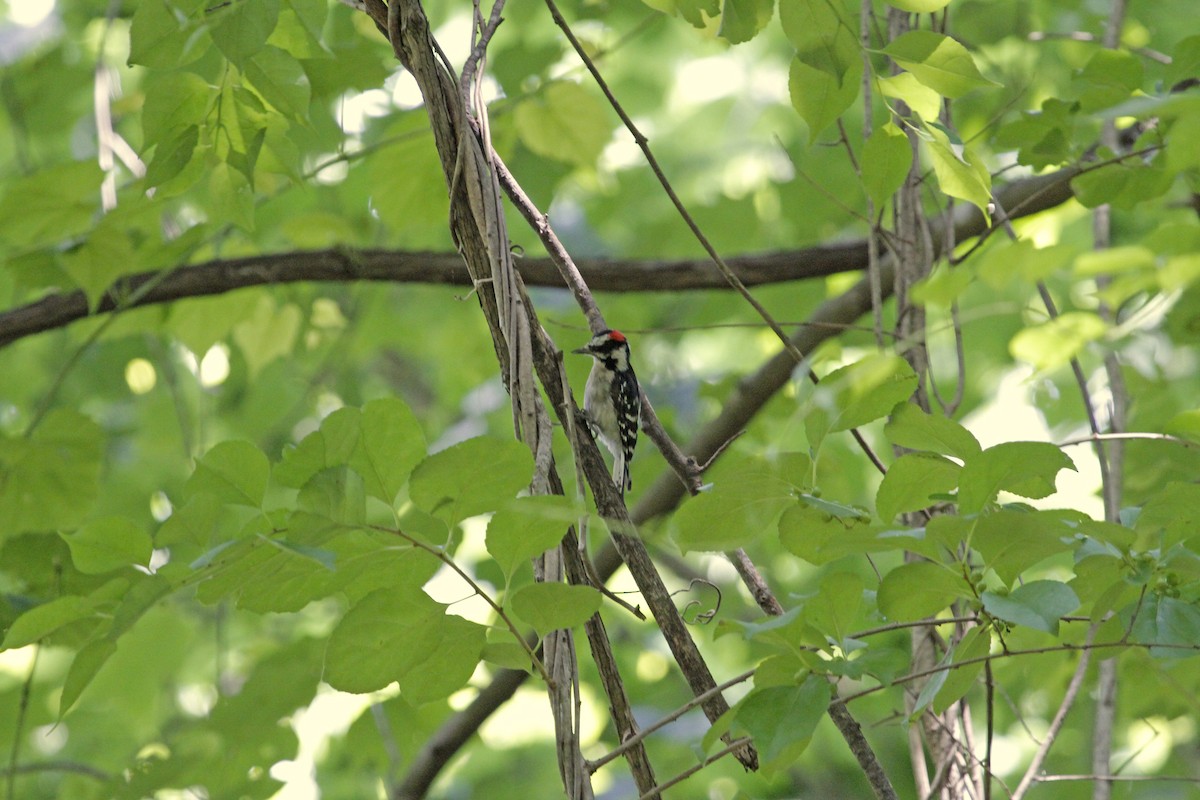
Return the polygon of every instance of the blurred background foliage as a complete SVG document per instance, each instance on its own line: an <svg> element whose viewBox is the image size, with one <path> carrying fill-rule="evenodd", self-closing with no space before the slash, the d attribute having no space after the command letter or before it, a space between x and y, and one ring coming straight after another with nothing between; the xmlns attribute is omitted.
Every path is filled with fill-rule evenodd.
<svg viewBox="0 0 1200 800"><path fill-rule="evenodd" d="M85 650L98 623L81 609L44 639L0 652L0 755L9 797L359 798L385 796L429 735L474 689L416 707L394 692L352 697L320 683L326 642L347 604L334 594L293 613L251 613L227 598L199 604L191 587L164 595L131 566L151 541L159 559L198 559L209 547L168 528L199 458L223 442L247 440L275 465L335 410L397 396L411 409L432 452L480 434L509 437L512 423L485 326L465 286L289 283L92 317L0 348L0 626L56 598L100 603L146 594L113 650ZM200 0L10 0L0 31L0 303L12 312L55 293L81 289L93 308L116 278L206 261L332 247L451 252L446 188L417 88L365 14L326 0L254 0L210 9ZM996 236L954 270L966 278L928 287L933 376L950 394L957 378L949 301L957 303L966 353L959 418L987 445L1014 438L1062 440L1087 432L1079 395L1063 349L1073 343L1103 409L1102 357L1116 349L1126 367L1130 429L1194 436L1200 228L1196 219L1198 103L1194 89L1171 101L1168 91L1200 68L1193 0L1134 4L1126 17L1117 54L1100 52L1110 4L1099 0L954 0L946 30L964 44L987 83L953 100L950 144L967 147L998 184L1094 157L1105 119L1155 121L1133 147L1180 141L1161 155L1096 171L1075 188L1088 205L1112 202L1114 260L1093 264L1089 209L1075 200L1016 225L1021 243ZM855 167L866 134L861 96L841 111L839 124L810 129L788 94L795 45L769 3L573 0L562 8L703 230L724 255L803 248L865 237L867 193ZM511 3L490 50L484 83L495 146L574 255L642 260L700 256L698 246L541 4ZM779 346L731 291L618 291L598 297L607 319L631 336L641 383L678 441L715 416L737 385ZM1122 657L1117 759L1133 774L1195 775L1196 662L1133 649ZM559 787L545 700L532 680L436 784L439 797L522 798ZM722 761L673 792L672 797L865 797L869 788L835 731L823 723L796 767L755 775ZM1074 666L1059 652L1002 662L1005 700L996 702L996 774L1018 777ZM639 715L652 720L688 699L655 628L610 615L618 659ZM813 392L798 373L731 447L713 480L751 461L806 451ZM811 482L830 500L870 509L879 479L848 436L824 440ZM835 569L877 582L860 557L814 567L760 535L752 553L785 604L814 593ZM1196 450L1152 442L1127 448L1126 505L1139 506L1171 481L1194 481ZM879 692L852 705L904 796L913 797L901 695ZM778 319L798 324L858 274L757 287L755 294ZM700 574L724 587L719 619L753 621L758 613L721 560L691 555L668 580L678 589ZM87 525L111 519L133 555L122 568L82 568L68 540ZM754 665L772 649L698 625L694 631L720 680ZM704 726L689 716L647 742L661 779L689 767ZM586 323L563 290L532 292L552 337L567 351L587 339ZM469 45L470 5L440 0L426 8L452 63L461 64ZM1051 502L1101 516L1094 462L1085 448L1071 449L1080 473ZM1102 301L1119 311L1116 325L1049 328L1032 281L1044 279L1062 311L1093 315ZM1088 773L1088 710L1077 711L1046 769ZM850 329L812 356L822 374L874 350L871 332ZM482 546L481 527L467 525L454 559L497 590L504 581ZM897 630L871 643L883 674L903 674L909 637ZM633 467L635 487L648 487L665 465L645 440ZM1194 785L1120 785L1120 797L1186 798ZM630 779L615 765L596 777L603 797L633 797ZM458 614L470 591L439 574L429 591ZM93 657L96 669L62 720L60 697ZM510 212L511 237L525 254L542 255L537 237ZM653 520L642 533L673 558L669 521ZM585 658L584 686L597 720L606 719L603 699ZM932 214L948 203L931 172L923 193ZM1041 788L1062 798L1091 796L1087 782ZM616 743L599 720L587 735L599 754ZM1017 628L1009 646L1041 647L1045 634ZM877 610L863 606L852 627L878 625ZM567 364L578 389L589 365L576 358ZM879 452L888 450L879 424L865 431ZM286 507L294 495L272 483L269 498ZM470 685L483 686L494 666L482 665ZM876 90L873 126L886 119ZM859 5L834 2L854 22Z"/></svg>

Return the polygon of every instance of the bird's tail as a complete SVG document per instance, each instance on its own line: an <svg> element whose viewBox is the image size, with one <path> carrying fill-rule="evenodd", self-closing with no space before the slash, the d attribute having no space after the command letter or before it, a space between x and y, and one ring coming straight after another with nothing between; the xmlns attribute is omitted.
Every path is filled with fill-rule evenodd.
<svg viewBox="0 0 1200 800"><path fill-rule="evenodd" d="M626 491L631 490L632 486L632 480L625 457L622 453L614 459L613 480L623 498Z"/></svg>

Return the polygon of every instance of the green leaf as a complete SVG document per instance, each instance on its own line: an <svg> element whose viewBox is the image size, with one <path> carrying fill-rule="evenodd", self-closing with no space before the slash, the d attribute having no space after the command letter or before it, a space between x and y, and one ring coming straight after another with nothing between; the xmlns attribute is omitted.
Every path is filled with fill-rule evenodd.
<svg viewBox="0 0 1200 800"><path fill-rule="evenodd" d="M207 602L236 597L238 607L259 613L298 611L314 601L341 591L352 603L377 589L406 587L418 590L436 571L441 562L424 552L408 546L398 537L377 531L347 530L345 526L305 512L296 512L288 518L286 536L256 536L253 541L258 547L251 556L243 556L232 561L219 576L202 585L202 598Z"/></svg>
<svg viewBox="0 0 1200 800"><path fill-rule="evenodd" d="M1172 54L1172 61L1167 73L1166 85L1172 85L1178 82L1195 76L1200 70L1200 35L1190 35L1178 41Z"/></svg>
<svg viewBox="0 0 1200 800"><path fill-rule="evenodd" d="M295 119L306 119L311 95L311 89L308 77L300 63L285 51L268 45L253 55L244 67L246 77L267 102L286 116Z"/></svg>
<svg viewBox="0 0 1200 800"><path fill-rule="evenodd" d="M83 234L91 228L98 210L102 175L94 160L55 166L9 181L0 206L0 241L17 248L32 249L55 244Z"/></svg>
<svg viewBox="0 0 1200 800"><path fill-rule="evenodd" d="M527 147L538 155L580 166L592 166L610 139L612 124L604 105L592 94L576 83L569 81L555 81L545 86L543 90L520 101L517 105L514 115L517 132Z"/></svg>
<svg viewBox="0 0 1200 800"><path fill-rule="evenodd" d="M0 530L0 536L27 531L41 531L78 527L87 516L98 494L104 441L100 428L88 418L72 410L56 409L48 414L30 438L0 436Z"/></svg>
<svg viewBox="0 0 1200 800"><path fill-rule="evenodd" d="M143 134L147 142L160 144L170 136L203 124L213 102L214 90L208 83L195 73L184 71L174 71L165 73L151 73L155 76L146 86L141 118Z"/></svg>
<svg viewBox="0 0 1200 800"><path fill-rule="evenodd" d="M991 180L990 173L980 157L964 145L951 143L950 138L940 126L930 125L924 129L926 135L926 151L929 155L941 190L946 194L969 202L978 207L985 218L990 218L989 205L991 201Z"/></svg>
<svg viewBox="0 0 1200 800"><path fill-rule="evenodd" d="M152 159L147 169L144 179L147 186L152 187L160 186L181 174L192 162L199 139L199 127L190 125L157 145Z"/></svg>
<svg viewBox="0 0 1200 800"><path fill-rule="evenodd" d="M161 548L179 544L188 544L204 547L209 546L216 538L218 522L221 516L223 505L221 499L211 494L202 493L188 499L181 505L174 508L172 513L155 535L154 540Z"/></svg>
<svg viewBox="0 0 1200 800"><path fill-rule="evenodd" d="M273 479L281 485L297 488L301 487L322 470L347 464L361 441L361 411L353 407L343 407L325 417L320 428L304 437L296 446L285 449L279 463L273 471Z"/></svg>
<svg viewBox="0 0 1200 800"><path fill-rule="evenodd" d="M397 680L403 698L416 705L446 697L466 684L478 663L486 638L486 628L456 616L447 614L445 606L434 601L418 589L403 587L378 590L367 595L349 609L330 635L325 660L324 679L335 689L355 693L378 691Z"/></svg>
<svg viewBox="0 0 1200 800"><path fill-rule="evenodd" d="M896 622L914 621L933 616L944 610L957 599L971 596L962 576L942 565L923 561L904 564L886 573L880 585L877 597L880 611L889 619Z"/></svg>
<svg viewBox="0 0 1200 800"><path fill-rule="evenodd" d="M1163 433L1191 441L1200 441L1200 409L1193 408L1179 413L1171 417L1163 427Z"/></svg>
<svg viewBox="0 0 1200 800"><path fill-rule="evenodd" d="M1164 552L1176 545L1200 537L1200 487L1195 484L1172 481L1154 494L1146 501L1134 525L1138 538L1139 547L1160 549Z"/></svg>
<svg viewBox="0 0 1200 800"><path fill-rule="evenodd" d="M689 23L698 28L704 28L707 21L718 16L720 9L720 0L649 0L648 4L652 7L665 12L676 11Z"/></svg>
<svg viewBox="0 0 1200 800"><path fill-rule="evenodd" d="M1005 583L1011 584L1027 569L1049 557L1066 552L1069 546L1063 540L1072 538L1073 532L1055 511L1015 511L1002 509L980 516L976 522L970 543L982 556L984 566L995 571Z"/></svg>
<svg viewBox="0 0 1200 800"><path fill-rule="evenodd" d="M243 354L252 377L257 375L267 365L276 359L286 357L292 352L300 330L302 315L299 308L294 303L286 303L279 307L271 296L265 293L260 296L252 314L233 328L232 335Z"/></svg>
<svg viewBox="0 0 1200 800"><path fill-rule="evenodd" d="M1080 88L1079 103L1083 111L1090 112L1116 105L1128 99L1134 91L1140 89L1144 76L1144 68L1140 59L1129 52L1114 49L1098 48L1076 78L1076 82Z"/></svg>
<svg viewBox="0 0 1200 800"><path fill-rule="evenodd" d="M931 495L945 494L957 487L960 467L942 456L932 453L917 452L904 454L889 467L876 493L876 507L880 519L885 522L891 521L900 513L922 509L932 505Z"/></svg>
<svg viewBox="0 0 1200 800"><path fill-rule="evenodd" d="M277 23L280 9L280 0L233 0L229 4L213 13L210 28L213 41L229 61L240 68L244 67L246 61L262 49Z"/></svg>
<svg viewBox="0 0 1200 800"><path fill-rule="evenodd" d="M92 231L83 245L64 256L63 265L67 272L87 296L89 309L95 310L106 291L120 275L139 271L140 265L134 245L128 232L118 223L109 223L107 216Z"/></svg>
<svg viewBox="0 0 1200 800"><path fill-rule="evenodd" d="M841 643L848 638L862 603L864 586L862 578L856 574L842 571L828 574L821 580L819 593L803 602L803 616L806 622L835 642Z"/></svg>
<svg viewBox="0 0 1200 800"><path fill-rule="evenodd" d="M132 565L148 566L153 547L149 534L126 518L113 516L94 520L71 534L61 534L70 549L74 565L82 572L88 574L100 574Z"/></svg>
<svg viewBox="0 0 1200 800"><path fill-rule="evenodd" d="M809 127L809 143L813 143L823 131L832 124L853 104L859 93L862 68L860 62L852 62L846 72L839 74L828 60L824 51L813 51L809 53L798 54L792 61L789 72L789 93L793 107Z"/></svg>
<svg viewBox="0 0 1200 800"><path fill-rule="evenodd" d="M956 268L942 262L935 267L932 273L918 281L910 290L913 301L926 306L937 307L948 310L955 304L975 281L975 277L969 270Z"/></svg>
<svg viewBox="0 0 1200 800"><path fill-rule="evenodd" d="M983 263L977 266L977 274L989 286L996 289L1005 288L1015 282L1027 284L1046 279L1068 264L1077 252L1076 248L1070 245L1056 245L1038 248L1031 240L1023 239L1017 242L1007 242L990 250Z"/></svg>
<svg viewBox="0 0 1200 800"><path fill-rule="evenodd" d="M947 6L951 0L886 0L888 5L901 10L919 14L936 12Z"/></svg>
<svg viewBox="0 0 1200 800"><path fill-rule="evenodd" d="M253 313L259 298L254 292L235 292L216 298L197 298L172 304L165 328L183 343L199 361L214 344L224 340L235 325Z"/></svg>
<svg viewBox="0 0 1200 800"><path fill-rule="evenodd" d="M982 76L969 51L951 37L929 31L915 30L902 34L882 50L902 67L912 73L921 83L948 98L957 98L976 88L998 85Z"/></svg>
<svg viewBox="0 0 1200 800"><path fill-rule="evenodd" d="M1132 626L1131 640L1143 643L1152 643L1168 646L1151 648L1150 653L1157 658L1174 659L1194 657L1196 643L1200 641L1200 609L1193 603L1179 599L1151 594L1146 597L1144 604L1140 602L1133 605L1139 612ZM1119 616L1123 632L1129 629L1131 608Z"/></svg>
<svg viewBox="0 0 1200 800"><path fill-rule="evenodd" d="M985 611L1002 620L1058 635L1059 618L1078 609L1080 604L1076 595L1067 584L1050 580L1038 580L1019 586L1006 596L986 591L981 595Z"/></svg>
<svg viewBox="0 0 1200 800"><path fill-rule="evenodd" d="M1075 470L1074 463L1061 449L1052 444L1043 442L1006 442L994 446L966 459L959 480L959 500L962 513L976 513L995 500L999 491L1006 491L1028 498L1045 498L1054 492L1057 473L1063 469Z"/></svg>
<svg viewBox="0 0 1200 800"><path fill-rule="evenodd" d="M325 57L329 55L329 51L321 42L328 12L328 5L320 0L283 0L277 24L268 41L286 51L299 60Z"/></svg>
<svg viewBox="0 0 1200 800"><path fill-rule="evenodd" d="M61 721L104 665L117 650L116 640L106 637L92 641L79 650L76 654L67 673L59 699L58 710L58 719Z"/></svg>
<svg viewBox="0 0 1200 800"><path fill-rule="evenodd" d="M198 463L185 488L185 493L189 498L201 493L209 493L230 504L260 507L264 496L270 469L266 456L249 442L235 440L220 443L211 449Z"/></svg>
<svg viewBox="0 0 1200 800"><path fill-rule="evenodd" d="M753 459L731 460L724 464L712 489L693 497L674 515L676 543L685 551L723 551L745 546L772 530L781 512L794 503L793 484L781 477L777 468L765 460Z"/></svg>
<svg viewBox="0 0 1200 800"><path fill-rule="evenodd" d="M893 445L921 451L929 451L955 457L963 460L982 451L978 440L962 425L944 416L927 414L913 403L896 407L884 429L885 434Z"/></svg>
<svg viewBox="0 0 1200 800"><path fill-rule="evenodd" d="M794 555L816 565L829 563L847 555L902 550L910 550L931 557L939 556L940 551L936 543L926 541L925 530L911 529L878 531L865 524L865 515L850 519L830 514L806 503L800 503L786 510L779 520L780 543Z"/></svg>
<svg viewBox="0 0 1200 800"><path fill-rule="evenodd" d="M765 27L772 17L774 6L774 0L724 0L722 6L721 22L718 35L733 44L743 43L753 38Z"/></svg>
<svg viewBox="0 0 1200 800"><path fill-rule="evenodd" d="M840 78L848 73L854 61L861 61L861 52L858 45L857 24L852 27L839 6L826 0L789 0L780 3L780 21L785 34L800 54L821 53L829 73Z"/></svg>
<svg viewBox="0 0 1200 800"><path fill-rule="evenodd" d="M908 399L917 386L917 378L911 367L897 355L871 354L854 363L838 369L823 378L814 396L814 403L826 414L810 414L806 419L809 440L816 446L828 433L847 430L886 416L898 404Z"/></svg>
<svg viewBox="0 0 1200 800"><path fill-rule="evenodd" d="M939 118L942 98L937 92L921 83L910 73L904 72L893 76L879 77L876 81L881 93L886 97L902 101L924 121L933 121Z"/></svg>
<svg viewBox="0 0 1200 800"><path fill-rule="evenodd" d="M968 664L949 670L941 687L937 692L933 702L934 712L940 714L967 694L986 665L981 659L978 663L966 663L986 657L990 652L991 632L988 627L978 626L968 630L953 651L950 664Z"/></svg>
<svg viewBox="0 0 1200 800"><path fill-rule="evenodd" d="M8 630L0 646L0 650L14 649L38 642L61 628L78 621L96 616L98 603L94 598L75 595L64 595L53 600L35 606L17 617Z"/></svg>
<svg viewBox="0 0 1200 800"><path fill-rule="evenodd" d="M363 524L366 519L366 498L363 479L355 472L346 467L332 467L316 474L302 487L297 498L297 506L301 509L330 520L349 525Z"/></svg>
<svg viewBox="0 0 1200 800"><path fill-rule="evenodd" d="M200 57L211 45L202 23L193 16L186 15L164 0L144 0L138 3L131 22L130 30L129 63L148 67L168 69L189 63Z"/></svg>
<svg viewBox="0 0 1200 800"><path fill-rule="evenodd" d="M953 656L953 652L945 652L937 663L938 670L928 676L909 712L908 719L913 722L920 717L944 686L949 676Z"/></svg>
<svg viewBox="0 0 1200 800"><path fill-rule="evenodd" d="M566 534L567 529L578 521L579 511L567 498L558 496L532 496L519 498L495 513L489 521L486 536L486 547L507 578L511 579L516 570L531 559L558 545Z"/></svg>
<svg viewBox="0 0 1200 800"><path fill-rule="evenodd" d="M436 225L444 229L448 215L449 205L441 163L431 137L427 136L428 121L424 113L403 114L380 133L393 138L395 143L367 155L364 161L366 188L372 208L377 212L381 221L397 230L425 233ZM396 174L405 176L404 180L395 180Z"/></svg>
<svg viewBox="0 0 1200 800"><path fill-rule="evenodd" d="M387 398L372 401L363 406L361 414L362 438L349 463L364 479L368 493L391 505L400 489L407 481L413 469L424 456L426 445L422 429L411 409L399 398Z"/></svg>
<svg viewBox="0 0 1200 800"><path fill-rule="evenodd" d="M1109 275L1127 272L1153 269L1156 265L1156 255L1150 248L1139 245L1128 245L1083 252L1076 257L1074 267L1075 274L1081 276Z"/></svg>
<svg viewBox="0 0 1200 800"><path fill-rule="evenodd" d="M770 770L784 769L803 752L816 729L816 725L824 715L830 701L830 686L822 678L810 675L799 686L776 686L753 690L736 708L736 719L751 735L766 767Z"/></svg>
<svg viewBox="0 0 1200 800"><path fill-rule="evenodd" d="M254 225L255 198L253 190L245 174L227 162L221 162L212 166L209 173L208 188L213 216L209 221L230 223L247 232L253 231ZM270 339L258 343L269 351L273 351L280 346L277 340ZM251 360L253 356L249 353L246 358L255 366L260 366L259 362ZM294 308L289 304L286 308Z"/></svg>
<svg viewBox="0 0 1200 800"><path fill-rule="evenodd" d="M511 601L513 611L519 618L533 627L539 634L544 635L558 629L568 629L581 625L600 609L603 598L599 591L590 586L572 585L560 583L535 583L524 587L513 594Z"/></svg>
<svg viewBox="0 0 1200 800"><path fill-rule="evenodd" d="M865 142L862 154L862 180L868 195L877 206L883 206L894 192L900 188L911 167L913 158L912 148L908 138L899 128L889 122L877 128Z"/></svg>
<svg viewBox="0 0 1200 800"><path fill-rule="evenodd" d="M1109 325L1094 312L1068 311L1042 324L1021 329L1011 340L1009 349L1013 357L1029 363L1039 370L1048 371L1066 364L1092 342L1099 340L1107 334Z"/></svg>
<svg viewBox="0 0 1200 800"><path fill-rule="evenodd" d="M853 103L859 92L863 66L857 35L844 18L836 5L820 0L795 0L780 5L780 16L784 31L797 50L789 71L789 93L793 106L808 125L810 144Z"/></svg>
<svg viewBox="0 0 1200 800"><path fill-rule="evenodd" d="M1125 161L1085 172L1072 179L1072 188L1079 202L1090 209L1104 203L1110 203L1116 208L1128 210L1134 209L1142 202L1162 196L1172 186L1176 172L1164 168L1157 161L1148 164L1137 161Z"/></svg>
<svg viewBox="0 0 1200 800"><path fill-rule="evenodd" d="M528 486L532 475L532 456L524 445L513 440L502 440L489 437L478 437L460 443L428 457L414 468L410 481L410 497L419 508L455 524L469 517L502 507L514 498L517 493Z"/></svg>
<svg viewBox="0 0 1200 800"><path fill-rule="evenodd" d="M524 671L532 674L532 666L528 651L523 647L515 642L489 642L484 646L481 656L482 660L494 665L508 669Z"/></svg>

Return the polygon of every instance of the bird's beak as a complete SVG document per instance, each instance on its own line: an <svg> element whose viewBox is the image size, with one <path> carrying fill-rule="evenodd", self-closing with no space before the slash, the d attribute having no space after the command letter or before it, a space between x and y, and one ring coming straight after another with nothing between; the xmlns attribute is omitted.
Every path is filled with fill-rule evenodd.
<svg viewBox="0 0 1200 800"><path fill-rule="evenodd" d="M591 351L588 346L586 346L570 351L574 354L590 355Z"/></svg>

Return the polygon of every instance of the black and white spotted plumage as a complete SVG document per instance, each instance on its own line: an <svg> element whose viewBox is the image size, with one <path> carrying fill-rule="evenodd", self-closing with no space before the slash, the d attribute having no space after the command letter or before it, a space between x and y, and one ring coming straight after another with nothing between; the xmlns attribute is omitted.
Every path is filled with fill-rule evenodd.
<svg viewBox="0 0 1200 800"><path fill-rule="evenodd" d="M593 429L599 439L614 456L613 480L622 493L632 487L629 465L634 455L640 421L640 388L630 361L630 349L626 337L618 331L607 330L595 335L587 345L573 352L594 357L594 363L586 384L584 399L584 410Z"/></svg>

